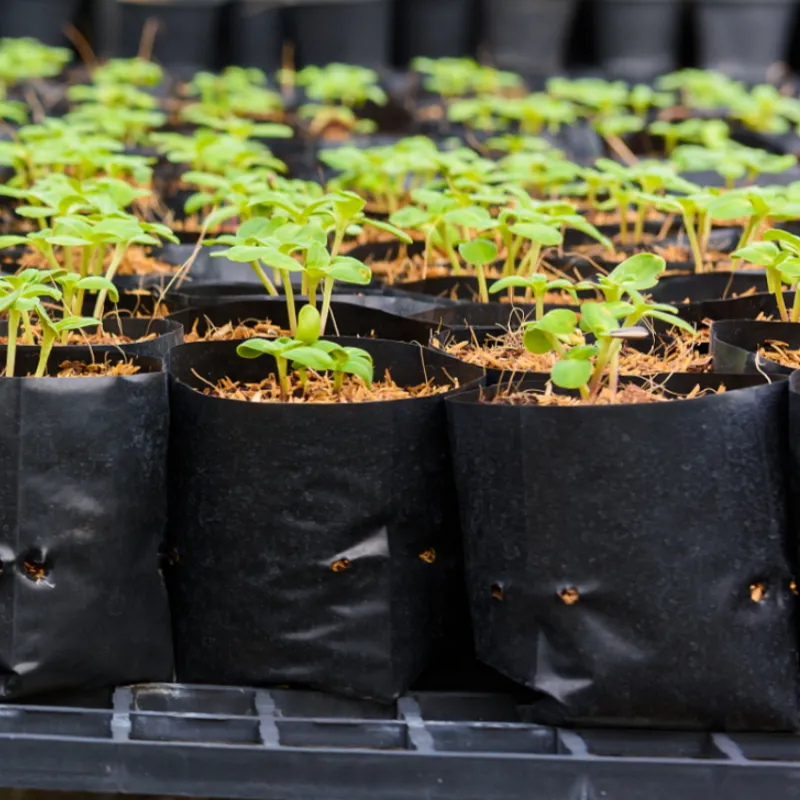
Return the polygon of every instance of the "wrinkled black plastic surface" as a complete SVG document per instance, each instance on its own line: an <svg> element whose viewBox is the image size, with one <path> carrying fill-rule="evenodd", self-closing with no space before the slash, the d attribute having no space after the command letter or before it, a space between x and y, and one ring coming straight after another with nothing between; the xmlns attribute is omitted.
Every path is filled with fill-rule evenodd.
<svg viewBox="0 0 800 800"><path fill-rule="evenodd" d="M187 283L175 288L166 295L166 301L174 307L179 309L210 305L218 303L229 303L235 299L254 298L270 298L262 284L252 282L228 283L202 282L200 283ZM367 286L360 286L343 284L336 287L336 295L359 294L382 294L385 290L382 284L376 281ZM299 286L294 290L299 294Z"/></svg>
<svg viewBox="0 0 800 800"><path fill-rule="evenodd" d="M138 53L143 29L149 19L157 19L159 24L158 33L155 40L153 55L164 66L190 75L193 70L214 68L218 57L216 45L222 10L227 0L203 0L177 3L160 0L115 0L118 6L114 19L115 27L111 30L116 56L133 57Z"/></svg>
<svg viewBox="0 0 800 800"><path fill-rule="evenodd" d="M532 719L657 727L703 727L709 729L794 729L797 723L797 656L795 598L790 588L796 556L795 534L789 523L788 480L787 382L754 386L761 379L742 376L675 375L667 384L671 391L685 392L696 386L751 387L689 401L629 406L551 407L498 405L475 402L475 391L452 397L447 404L463 527L478 658L546 697L532 708ZM577 602L567 605L559 595L567 589L578 590ZM765 588L762 602L753 602L750 587L760 583ZM529 385L545 386L542 378Z"/></svg>
<svg viewBox="0 0 800 800"><path fill-rule="evenodd" d="M275 367L267 359L245 360L235 356L236 342L184 345L171 352L173 426L171 435L170 544L177 550L169 582L176 641L177 674L183 681L244 684L286 683L311 685L350 695L390 700L402 693L425 667L448 614L457 610L453 599L460 568L461 544L447 444L443 396L361 405L311 405L255 404L210 398L193 389L227 376L235 380L260 381ZM415 385L427 379L473 381L482 377L481 370L420 346L365 339L340 339L371 351L377 377L389 369L399 385ZM338 572L332 566L344 559L348 567Z"/></svg>
<svg viewBox="0 0 800 800"><path fill-rule="evenodd" d="M64 32L65 25L73 22L80 5L80 0L5 0L0 16L0 34L4 37L33 37L45 44L53 46L63 46L67 44Z"/></svg>
<svg viewBox="0 0 800 800"><path fill-rule="evenodd" d="M390 61L392 6L389 0L323 0L319 2L299 3L290 9L290 24L300 60L304 66L309 64L324 65L335 62L361 65L371 67L386 67Z"/></svg>
<svg viewBox="0 0 800 800"><path fill-rule="evenodd" d="M568 730L532 725L524 699L510 695L414 692L388 707L313 692L176 685L147 685L117 689L113 697L88 708L12 706L0 718L0 754L3 786L117 794L238 798L245 800L317 800L322 795L333 800L408 800L409 796L439 800L574 800L580 798L691 800L795 800L800 767L800 738L780 735L667 732L624 730Z"/></svg>
<svg viewBox="0 0 800 800"><path fill-rule="evenodd" d="M327 332L332 335L371 337L404 342L414 342L424 345L428 344L432 332L438 327L431 322L408 319L373 308L357 306L341 302L331 302ZM217 328L230 323L237 324L249 321L269 321L285 330L290 326L285 298L273 299L244 300L225 303L204 308L188 309L170 315L168 319L182 325L187 332L196 329L199 335L205 335L210 326Z"/></svg>
<svg viewBox="0 0 800 800"><path fill-rule="evenodd" d="M415 314L416 319L447 327L496 328L508 328L510 324L521 322L535 314L535 305L522 303L517 303L513 305L497 302L491 303L478 303L464 302L456 305L434 308Z"/></svg>
<svg viewBox="0 0 800 800"><path fill-rule="evenodd" d="M467 56L471 51L475 3L474 0L407 0L397 7L397 34L402 61L407 62L418 56L434 58Z"/></svg>
<svg viewBox="0 0 800 800"><path fill-rule="evenodd" d="M788 46L792 35L795 6L793 0L759 0L758 4L745 0L697 0L695 12L698 30L698 44L700 67L725 72L738 79L758 83L766 80L769 67L776 62L784 60L788 55Z"/></svg>
<svg viewBox="0 0 800 800"><path fill-rule="evenodd" d="M0 378L0 564L0 698L5 699L70 688L113 686L123 682L170 679L172 672L172 649L166 591L159 570L159 552L166 520L166 467L169 410L166 375L159 360L141 359L142 373L135 376L69 379ZM88 361L94 357L86 348L55 348L51 362L53 368L66 359ZM17 356L17 375L29 375L36 369L37 353L21 352ZM5 369L6 347L0 348L0 369Z"/></svg>
<svg viewBox="0 0 800 800"><path fill-rule="evenodd" d="M103 329L110 334L127 336L135 341L119 345L92 345L91 350L98 354L107 353L122 353L128 356L141 356L165 359L171 348L182 343L184 330L180 323L162 318L152 318L117 316L113 316L103 319ZM39 347L18 343L17 352L32 351L38 353ZM0 336L7 337L8 323L4 319L0 324ZM144 338L155 334L155 338L148 339ZM91 334L92 328L86 329Z"/></svg>
<svg viewBox="0 0 800 800"><path fill-rule="evenodd" d="M493 63L502 68L519 72L527 77L543 77L559 73L563 62L566 35L577 4L574 0L494 0L484 8L484 23L486 27L487 46Z"/></svg>
<svg viewBox="0 0 800 800"><path fill-rule="evenodd" d="M721 300L726 297L732 298L736 295L755 290L759 292L766 291L766 278L763 271L738 270L734 272L717 272L688 275L677 275L664 277L650 292L651 296L660 303L682 304L688 302L695 305L710 301Z"/></svg>
<svg viewBox="0 0 800 800"><path fill-rule="evenodd" d="M261 0L235 0L230 9L231 49L229 56L232 63L243 66L260 68L269 74L274 72L280 65L281 51L281 24L279 8L275 5Z"/></svg>
<svg viewBox="0 0 800 800"><path fill-rule="evenodd" d="M713 356L713 367L715 372L733 374L767 374L790 375L794 370L759 354L758 350L762 347L769 347L769 342L773 341L785 343L792 350L800 350L800 324L751 320L727 320L713 323L711 327L711 352Z"/></svg>
<svg viewBox="0 0 800 800"><path fill-rule="evenodd" d="M681 0L601 0L597 5L597 39L600 61L605 72L612 78L620 78L632 81L647 81L674 70L676 63L682 6Z"/></svg>

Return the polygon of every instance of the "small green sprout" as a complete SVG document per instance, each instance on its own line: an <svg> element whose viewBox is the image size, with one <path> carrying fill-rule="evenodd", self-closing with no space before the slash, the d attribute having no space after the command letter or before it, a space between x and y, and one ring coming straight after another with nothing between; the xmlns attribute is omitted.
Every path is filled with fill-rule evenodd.
<svg viewBox="0 0 800 800"><path fill-rule="evenodd" d="M800 237L783 230L771 229L764 232L763 241L752 243L735 251L734 256L758 267L764 267L766 274L768 289L775 297L781 320L785 322L800 322ZM795 295L791 313L787 309L783 294L784 286L789 286Z"/></svg>

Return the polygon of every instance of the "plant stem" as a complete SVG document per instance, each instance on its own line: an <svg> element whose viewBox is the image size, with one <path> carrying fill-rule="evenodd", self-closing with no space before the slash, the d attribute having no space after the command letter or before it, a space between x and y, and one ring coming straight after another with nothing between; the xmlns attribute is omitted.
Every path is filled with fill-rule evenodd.
<svg viewBox="0 0 800 800"><path fill-rule="evenodd" d="M128 243L120 243L115 246L113 259L107 271L105 276L107 280L112 281L128 247ZM93 316L98 319L102 320L104 308L107 296L107 290L103 289L98 294L94 309Z"/></svg>
<svg viewBox="0 0 800 800"><path fill-rule="evenodd" d="M795 323L800 320L800 287L796 286L794 288L795 293L794 298L790 319L790 321Z"/></svg>
<svg viewBox="0 0 800 800"><path fill-rule="evenodd" d="M540 321L544 317L545 292L536 292L535 297L536 304L535 315L536 321Z"/></svg>
<svg viewBox="0 0 800 800"><path fill-rule="evenodd" d="M704 265L702 253L700 248L695 226L695 214L691 212L684 212L683 216L684 222L692 253L694 258L695 272L701 274L704 270Z"/></svg>
<svg viewBox="0 0 800 800"><path fill-rule="evenodd" d="M290 393L290 386L288 376L288 360L282 357L276 356L277 369L278 369L281 398L283 401L287 401Z"/></svg>
<svg viewBox="0 0 800 800"><path fill-rule="evenodd" d="M521 273L524 277L529 277L538 271L539 263L541 254L542 246L541 242L532 242L531 247L520 267Z"/></svg>
<svg viewBox="0 0 800 800"><path fill-rule="evenodd" d="M31 346L35 345L35 338L33 329L31 324L29 312L25 311L20 313L25 333L24 334L24 343Z"/></svg>
<svg viewBox="0 0 800 800"><path fill-rule="evenodd" d="M331 298L335 282L333 278L326 277L324 280L323 289L323 296L322 307L320 313L320 336L325 336L325 330L330 307Z"/></svg>
<svg viewBox="0 0 800 800"><path fill-rule="evenodd" d="M257 260L249 263L264 286L267 292L271 296L277 296L278 294L277 290Z"/></svg>
<svg viewBox="0 0 800 800"><path fill-rule="evenodd" d="M335 394L340 394L343 387L344 371L335 371L334 376L334 385L333 390Z"/></svg>
<svg viewBox="0 0 800 800"><path fill-rule="evenodd" d="M17 337L18 329L20 321L20 312L15 310L10 310L8 318L7 353L6 370L6 377L14 377L16 355Z"/></svg>
<svg viewBox="0 0 800 800"><path fill-rule="evenodd" d="M332 259L337 256L342 244L346 231L343 227L341 230L338 225L335 234L334 241L331 248L330 254Z"/></svg>
<svg viewBox="0 0 800 800"><path fill-rule="evenodd" d="M483 265L476 265L476 273L478 282L480 302L483 303L490 303L487 282Z"/></svg>
<svg viewBox="0 0 800 800"><path fill-rule="evenodd" d="M647 203L639 203L637 206L637 213L634 231L634 244L641 244L644 233L644 229L648 207Z"/></svg>
<svg viewBox="0 0 800 800"><path fill-rule="evenodd" d="M589 383L589 390L592 395L596 395L600 390L604 373L614 353L614 350L620 348L622 343L612 338L607 336L601 338L601 342L599 347L599 351L592 376Z"/></svg>
<svg viewBox="0 0 800 800"><path fill-rule="evenodd" d="M781 319L784 323L789 321L789 316L784 299L780 274L774 268L766 267L766 276L769 291L774 295Z"/></svg>
<svg viewBox="0 0 800 800"><path fill-rule="evenodd" d="M51 332L49 334L46 328L43 332L43 337L41 347L39 360L35 374L35 377L44 377L48 362L55 340L55 334Z"/></svg>
<svg viewBox="0 0 800 800"><path fill-rule="evenodd" d="M291 274L287 272L281 271L284 284L286 301L290 328L293 337L297 330L297 317L295 303L294 292L291 280Z"/></svg>

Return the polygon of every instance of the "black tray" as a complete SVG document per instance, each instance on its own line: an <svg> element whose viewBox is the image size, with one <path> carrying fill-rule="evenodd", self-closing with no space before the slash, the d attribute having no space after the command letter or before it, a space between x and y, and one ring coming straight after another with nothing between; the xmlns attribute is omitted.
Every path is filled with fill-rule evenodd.
<svg viewBox="0 0 800 800"><path fill-rule="evenodd" d="M281 800L362 800L419 798L561 800L574 798L716 800L797 798L800 778L800 737L612 730L562 730L531 724L523 701L507 695L419 692L386 706L307 691L168 685L122 688L91 703L100 707L0 705L0 785L8 788Z"/></svg>

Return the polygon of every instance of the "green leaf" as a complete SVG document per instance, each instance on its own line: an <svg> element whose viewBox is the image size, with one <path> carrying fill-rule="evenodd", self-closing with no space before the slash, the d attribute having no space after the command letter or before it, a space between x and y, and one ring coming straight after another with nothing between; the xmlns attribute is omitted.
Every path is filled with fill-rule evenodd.
<svg viewBox="0 0 800 800"><path fill-rule="evenodd" d="M53 245L65 247L83 247L92 244L89 240L73 236L63 235L56 235L47 238L48 242Z"/></svg>
<svg viewBox="0 0 800 800"><path fill-rule="evenodd" d="M627 259L621 263L607 276L607 280L618 286L635 289L640 291L651 288L657 284L658 278L666 268L666 262L662 257L647 253L641 253Z"/></svg>
<svg viewBox="0 0 800 800"><path fill-rule="evenodd" d="M398 228L388 222L370 219L365 219L361 221L363 225L368 225L388 233L396 238L406 244L412 244L413 240L410 236Z"/></svg>
<svg viewBox="0 0 800 800"><path fill-rule="evenodd" d="M41 219L47 218L55 215L58 213L57 209L37 206L21 206L15 209L15 213L23 217Z"/></svg>
<svg viewBox="0 0 800 800"><path fill-rule="evenodd" d="M712 203L708 209L710 214L713 219L722 220L726 220L744 218L752 216L755 211L751 202L743 198L729 197L724 197L719 200Z"/></svg>
<svg viewBox="0 0 800 800"><path fill-rule="evenodd" d="M733 257L742 259L748 262L764 267L772 265L780 251L777 245L770 241L754 242L731 253Z"/></svg>
<svg viewBox="0 0 800 800"><path fill-rule="evenodd" d="M307 249L305 259L305 266L310 269L324 270L331 262L330 254L325 246L317 242L313 242Z"/></svg>
<svg viewBox="0 0 800 800"><path fill-rule="evenodd" d="M481 238L460 244L458 248L459 252L466 262L476 266L490 264L496 260L498 253L497 247L494 242Z"/></svg>
<svg viewBox="0 0 800 800"><path fill-rule="evenodd" d="M426 224L430 224L433 220L433 216L429 211L413 206L408 206L393 213L390 218L390 222L394 225L408 229L417 229Z"/></svg>
<svg viewBox="0 0 800 800"><path fill-rule="evenodd" d="M279 269L289 272L303 272L304 266L294 258L274 248L267 248L268 252L260 258L268 266L272 268Z"/></svg>
<svg viewBox="0 0 800 800"><path fill-rule="evenodd" d="M0 236L0 249L3 249L28 244L28 238L21 236L9 235Z"/></svg>
<svg viewBox="0 0 800 800"><path fill-rule="evenodd" d="M320 349L312 346L302 346L288 350L287 357L292 360L293 367L297 368L297 365L319 371L330 370L334 369L335 363L331 356L324 352Z"/></svg>
<svg viewBox="0 0 800 800"><path fill-rule="evenodd" d="M598 354L599 348L595 345L577 345L569 350L566 355L565 358L569 360L589 360Z"/></svg>
<svg viewBox="0 0 800 800"><path fill-rule="evenodd" d="M590 301L583 303L580 308L581 319L580 326L582 330L591 332L598 336L618 328L618 320L608 309L605 303Z"/></svg>
<svg viewBox="0 0 800 800"><path fill-rule="evenodd" d="M696 332L694 327L689 323L677 316L656 310L649 310L644 316L658 319L668 324L679 328L689 333L693 334Z"/></svg>
<svg viewBox="0 0 800 800"><path fill-rule="evenodd" d="M489 293L494 294L509 288L528 288L533 286L532 281L521 276L514 275L512 276L507 276L496 281L489 287Z"/></svg>
<svg viewBox="0 0 800 800"><path fill-rule="evenodd" d="M535 323L534 327L539 330L558 336L568 336L574 333L578 325L578 318L574 311L567 309L556 309L550 311L543 316L541 320Z"/></svg>
<svg viewBox="0 0 800 800"><path fill-rule="evenodd" d="M563 389L578 389L586 385L590 379L592 374L592 364L589 360L566 359L558 362L554 365L551 371L551 378L553 383Z"/></svg>
<svg viewBox="0 0 800 800"><path fill-rule="evenodd" d="M320 313L317 309L310 305L305 305L300 311L298 315L296 338L300 341L308 345L318 342L320 337L321 319Z"/></svg>
<svg viewBox="0 0 800 800"><path fill-rule="evenodd" d="M445 214L446 221L455 225L481 230L494 226L494 221L487 209L480 206L453 209Z"/></svg>
<svg viewBox="0 0 800 800"><path fill-rule="evenodd" d="M240 239L261 238L269 234L271 226L270 219L263 217L255 217L242 223L237 232L237 237Z"/></svg>
<svg viewBox="0 0 800 800"><path fill-rule="evenodd" d="M58 332L81 329L92 326L98 326L102 323L98 319L90 317L82 317L70 316L56 322L54 326Z"/></svg>
<svg viewBox="0 0 800 800"><path fill-rule="evenodd" d="M523 344L526 350L534 354L541 355L551 352L554 348L552 340L546 333L532 326L525 328L523 336Z"/></svg>
<svg viewBox="0 0 800 800"><path fill-rule="evenodd" d="M559 230L547 224L522 222L514 225L510 228L511 232L524 238L546 246L557 246L563 243L563 236Z"/></svg>
<svg viewBox="0 0 800 800"><path fill-rule="evenodd" d="M216 252L211 254L212 257L225 257L231 261L239 263L250 263L270 254L274 252L274 248L266 246L244 246L240 245L231 248L225 251Z"/></svg>
<svg viewBox="0 0 800 800"><path fill-rule="evenodd" d="M785 248L800 256L800 237L792 234L790 232L779 229L770 229L764 232L763 238L765 242L780 242Z"/></svg>
<svg viewBox="0 0 800 800"><path fill-rule="evenodd" d="M365 265L356 259L345 257L337 257L325 271L325 273L334 279L349 283L360 285L365 285L369 284L372 278L372 271Z"/></svg>
<svg viewBox="0 0 800 800"><path fill-rule="evenodd" d="M119 294L116 286L110 281L104 278L91 276L80 279L75 285L77 289L82 289L97 292L106 290L112 302L115 303L119 301Z"/></svg>
<svg viewBox="0 0 800 800"><path fill-rule="evenodd" d="M350 359L342 366L340 371L352 374L362 379L368 387L371 387L374 375L374 369L371 363L361 358Z"/></svg>
<svg viewBox="0 0 800 800"><path fill-rule="evenodd" d="M272 340L257 338L250 339L240 343L237 347L237 355L244 358L251 359L258 358L263 355L271 355L276 357L280 356L292 340L282 337L281 338Z"/></svg>
<svg viewBox="0 0 800 800"><path fill-rule="evenodd" d="M233 206L224 206L213 211L206 217L205 222L208 229L212 229L221 223L238 215L239 209Z"/></svg>

